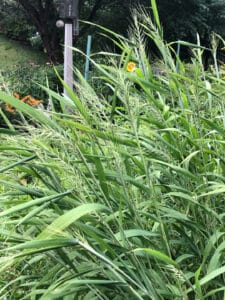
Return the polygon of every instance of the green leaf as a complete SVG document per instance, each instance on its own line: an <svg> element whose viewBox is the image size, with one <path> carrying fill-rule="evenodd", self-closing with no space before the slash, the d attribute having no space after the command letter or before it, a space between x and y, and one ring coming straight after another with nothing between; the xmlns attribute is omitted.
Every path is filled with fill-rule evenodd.
<svg viewBox="0 0 225 300"><path fill-rule="evenodd" d="M76 296L80 286L81 290L84 286L91 285L96 288L99 286L109 286L108 288L112 289L116 287L122 286L126 285L123 282L110 280L98 279L81 279L73 278L75 279L68 280L62 284L58 286L51 291L51 290L46 292L41 298L42 300L57 299L65 299L66 294L71 296L67 299L74 299L74 295Z"/></svg>
<svg viewBox="0 0 225 300"><path fill-rule="evenodd" d="M12 189L20 191L24 193L24 194L31 195L37 197L43 197L43 192L33 189L25 187L26 186L20 185L9 181L1 180L0 178L0 184L4 185L4 186L12 188Z"/></svg>
<svg viewBox="0 0 225 300"><path fill-rule="evenodd" d="M39 234L37 238L38 240L53 237L59 235L63 235L63 230L76 221L85 215L88 214L94 213L98 211L103 210L110 211L107 207L100 204L92 203L88 203L90 204L86 204L80 205L80 206L70 210L61 216L59 217L54 221L45 229Z"/></svg>
<svg viewBox="0 0 225 300"><path fill-rule="evenodd" d="M156 22L157 26L159 29L161 28L159 16L156 2L155 0L151 0L151 4L153 12L154 18Z"/></svg>
<svg viewBox="0 0 225 300"><path fill-rule="evenodd" d="M225 266L218 268L207 275L200 280L201 287L203 285L204 285L212 280L217 277L221 275L221 274L225 274Z"/></svg>
<svg viewBox="0 0 225 300"><path fill-rule="evenodd" d="M36 240L30 241L11 247L7 248L8 251L15 250L32 250L28 252L26 251L25 251L17 255L17 257L25 256L25 255L29 254L40 253L38 252L48 251L53 249L71 246L74 246L78 244L78 240L73 238L54 238L52 239Z"/></svg>
<svg viewBox="0 0 225 300"><path fill-rule="evenodd" d="M204 285L211 282L214 279L222 274L224 274L225 272L225 266L218 268L210 273L208 274L200 280L198 280L198 287L202 288L201 287ZM187 293L191 293L193 290L193 288L189 288L187 291ZM215 288L216 281L214 281L214 286ZM194 286L195 290L197 287L195 286ZM199 269L198 270L199 272Z"/></svg>
<svg viewBox="0 0 225 300"><path fill-rule="evenodd" d="M123 237L130 238L139 236L142 237L155 237L160 235L157 233L145 230L137 229L130 229L128 230L124 230L122 234L121 232L118 232L114 235L117 240L119 241L123 240ZM122 235L123 233L123 236Z"/></svg>
<svg viewBox="0 0 225 300"><path fill-rule="evenodd" d="M199 202L194 199L196 198L186 193L180 192L170 192L166 194L166 195L179 198L186 200L187 202L191 202L197 205L201 205L198 203Z"/></svg>
<svg viewBox="0 0 225 300"><path fill-rule="evenodd" d="M203 297L202 292L201 285L199 281L199 277L201 273L202 269L202 263L195 273L195 285L198 297L198 299L203 300Z"/></svg>
<svg viewBox="0 0 225 300"><path fill-rule="evenodd" d="M62 199L65 196L69 194L71 194L72 190L70 190L68 191L60 194L50 195L52 196L47 196L33 200L31 200L21 204L15 206L1 212L0 213L0 217L6 216L10 214L18 212L18 211L26 209L31 207L34 206L42 204L44 202L50 202L56 200Z"/></svg>
<svg viewBox="0 0 225 300"><path fill-rule="evenodd" d="M0 169L0 173L2 173L10 169L14 168L14 167L25 163L31 160L32 160L38 156L35 155L33 155L29 157L21 160L17 162L7 166L7 167Z"/></svg>
<svg viewBox="0 0 225 300"><path fill-rule="evenodd" d="M220 263L220 259L224 260L220 257L223 255L223 252L225 248L225 241L223 241L216 249L211 259L210 260L207 270L207 273L212 273L217 267L218 269L218 267Z"/></svg>
<svg viewBox="0 0 225 300"><path fill-rule="evenodd" d="M10 129L0 128L0 134L13 135L19 135L20 133L15 130Z"/></svg>
<svg viewBox="0 0 225 300"><path fill-rule="evenodd" d="M143 252L153 257L157 260L163 261L164 263L172 265L176 267L178 267L178 265L176 261L175 261L165 254L157 250L156 250L149 248L137 248L131 251L134 252L137 254L143 255Z"/></svg>
<svg viewBox="0 0 225 300"><path fill-rule="evenodd" d="M160 210L166 213L164 216L165 218L165 216L171 218L184 221L188 222L192 222L191 221L187 216L187 215L184 214L179 212L174 209L173 209L166 207L161 207Z"/></svg>
<svg viewBox="0 0 225 300"><path fill-rule="evenodd" d="M92 134L104 140L109 140L115 143L121 144L133 147L134 147L138 144L134 141L135 140L129 139L120 135L117 135L110 132L93 129L84 125L80 123L68 120L64 120L65 123L69 124L73 127L83 132L87 133Z"/></svg>
<svg viewBox="0 0 225 300"><path fill-rule="evenodd" d="M225 132L224 128L221 127L217 125L215 121L212 121L209 119L202 118L207 125L214 130L220 134L224 137L225 137Z"/></svg>
<svg viewBox="0 0 225 300"><path fill-rule="evenodd" d="M213 188L213 190L209 192L207 192L197 196L198 198L202 198L202 197L214 195L221 194L225 193L225 185L216 185L210 188Z"/></svg>
<svg viewBox="0 0 225 300"><path fill-rule="evenodd" d="M57 75L64 87L69 97L74 103L76 107L80 113L87 122L89 124L91 123L91 119L88 114L87 110L81 101L75 93L66 83L59 75L57 71L56 70Z"/></svg>
<svg viewBox="0 0 225 300"><path fill-rule="evenodd" d="M214 295L219 292L224 291L225 293L225 287L221 287L221 288L214 289L209 292L204 296L206 300L207 299L211 299L209 297Z"/></svg>
<svg viewBox="0 0 225 300"><path fill-rule="evenodd" d="M193 180L197 180L198 177L189 171L185 169L175 165L167 163L167 162L157 160L153 159L149 159L152 161L157 163L168 167L177 173L189 178Z"/></svg>

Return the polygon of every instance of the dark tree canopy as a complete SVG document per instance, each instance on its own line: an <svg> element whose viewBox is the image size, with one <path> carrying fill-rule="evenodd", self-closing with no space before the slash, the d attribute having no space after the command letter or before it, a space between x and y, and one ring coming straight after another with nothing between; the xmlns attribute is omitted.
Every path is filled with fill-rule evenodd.
<svg viewBox="0 0 225 300"><path fill-rule="evenodd" d="M179 39L196 42L196 33L198 32L204 45L209 44L210 36L211 32L214 31L225 37L225 9L224 0L158 0L157 3L161 20L164 30L164 39L170 41ZM2 0L3 4L0 9L0 17L3 10L7 8L14 7L10 12L15 18L10 19L18 22L17 14L25 14L27 23L34 26L40 35L47 53L50 61L57 62L62 56L62 47L60 47L60 42L62 45L62 33L56 28L55 23L58 18L57 3L60 0ZM140 5L144 6L151 14L150 0L92 0L80 0L80 18L100 24L113 30L119 33L126 34L129 26L131 8ZM95 29L91 28L87 25L81 23L80 38L90 32L93 34ZM2 26L0 20L0 30Z"/></svg>
<svg viewBox="0 0 225 300"><path fill-rule="evenodd" d="M158 8L160 13L161 19L164 29L164 33L167 39L171 40L182 39L190 41L196 40L196 33L198 32L203 39L210 35L212 31L214 31L220 34L225 36L225 29L223 28L225 19L225 8L224 1L220 0L175 0L171 1L165 0L158 0Z"/></svg>

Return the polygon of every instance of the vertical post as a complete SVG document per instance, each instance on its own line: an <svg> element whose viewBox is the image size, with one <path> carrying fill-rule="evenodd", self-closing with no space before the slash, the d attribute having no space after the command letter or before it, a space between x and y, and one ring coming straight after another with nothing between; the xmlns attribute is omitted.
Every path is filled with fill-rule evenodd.
<svg viewBox="0 0 225 300"><path fill-rule="evenodd" d="M71 90L73 90L73 52L71 48L69 48L73 46L73 26L72 22L70 23L66 22L68 23L65 23L65 27L64 48L64 80ZM64 87L64 94L68 96L66 91Z"/></svg>
<svg viewBox="0 0 225 300"><path fill-rule="evenodd" d="M87 43L86 56L85 70L85 74L84 76L86 81L88 81L89 75L90 60L91 44L92 39L91 35L88 35Z"/></svg>

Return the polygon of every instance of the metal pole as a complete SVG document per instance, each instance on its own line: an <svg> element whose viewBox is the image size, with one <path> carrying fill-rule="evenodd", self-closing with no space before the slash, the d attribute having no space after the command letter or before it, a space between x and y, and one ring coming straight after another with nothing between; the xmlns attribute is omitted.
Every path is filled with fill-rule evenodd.
<svg viewBox="0 0 225 300"><path fill-rule="evenodd" d="M64 42L65 46L64 51L64 80L71 90L73 90L73 52L71 48L73 45L73 24L71 23L65 23L65 33ZM66 91L64 87L64 94L68 96L67 92Z"/></svg>
<svg viewBox="0 0 225 300"><path fill-rule="evenodd" d="M91 35L88 35L87 43L86 56L85 71L85 76L84 76L86 81L88 81L89 75L90 59L91 46L91 42L92 38Z"/></svg>

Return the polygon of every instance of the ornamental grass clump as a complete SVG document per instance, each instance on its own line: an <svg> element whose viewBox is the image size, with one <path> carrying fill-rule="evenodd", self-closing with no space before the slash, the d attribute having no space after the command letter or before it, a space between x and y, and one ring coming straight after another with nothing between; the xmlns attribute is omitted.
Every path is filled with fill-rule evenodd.
<svg viewBox="0 0 225 300"><path fill-rule="evenodd" d="M63 83L71 100L43 87L54 100L60 103L63 112L51 111L48 115L0 91L0 98L34 120L36 126L26 125L26 132L7 129L1 132L0 157L1 161L0 178L1 199L0 204L0 237L2 243L0 249L0 294L3 298L16 299L154 299L223 299L225 289L224 222L225 163L224 158L224 81L204 71L201 61L202 49L200 44L192 45L179 41L192 49L192 64L187 67L178 57L179 73L177 72L173 49L164 41L155 2L151 1L155 22L143 12L136 12L131 36L129 40L111 32L116 43L121 48L122 54L112 65L97 64L93 59L92 62L101 74L100 82L111 90L110 104L99 92L99 95L77 70L76 92L72 91ZM149 37L159 50L163 75L154 74L144 42ZM130 72L126 69L129 62L136 62L135 69Z"/></svg>

